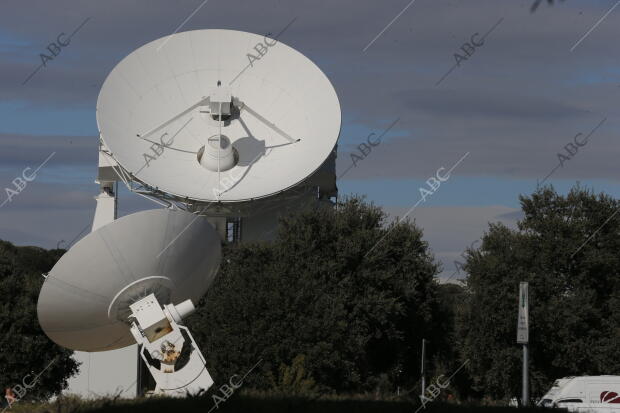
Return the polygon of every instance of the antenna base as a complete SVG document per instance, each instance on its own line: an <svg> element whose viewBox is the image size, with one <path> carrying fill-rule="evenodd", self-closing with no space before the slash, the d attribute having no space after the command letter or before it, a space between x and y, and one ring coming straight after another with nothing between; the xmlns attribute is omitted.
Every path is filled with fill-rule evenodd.
<svg viewBox="0 0 620 413"><path fill-rule="evenodd" d="M161 306L153 293L131 305L132 319L131 332L136 340L141 346L140 354L156 383L156 387L152 394L179 397L201 394L210 388L214 383L206 368L206 361L193 338L188 328L180 324L181 318L188 315L195 310L193 304L190 299L176 306L172 304ZM156 360L160 363L159 369L153 365ZM185 343L189 343L185 349Z"/></svg>

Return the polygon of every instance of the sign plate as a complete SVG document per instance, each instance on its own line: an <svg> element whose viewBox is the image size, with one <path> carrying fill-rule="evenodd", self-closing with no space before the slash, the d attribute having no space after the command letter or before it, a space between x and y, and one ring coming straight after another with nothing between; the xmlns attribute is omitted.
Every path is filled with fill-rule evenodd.
<svg viewBox="0 0 620 413"><path fill-rule="evenodd" d="M527 282L521 282L519 286L519 306L518 315L517 338L517 343L526 344L529 342L529 307L528 284Z"/></svg>

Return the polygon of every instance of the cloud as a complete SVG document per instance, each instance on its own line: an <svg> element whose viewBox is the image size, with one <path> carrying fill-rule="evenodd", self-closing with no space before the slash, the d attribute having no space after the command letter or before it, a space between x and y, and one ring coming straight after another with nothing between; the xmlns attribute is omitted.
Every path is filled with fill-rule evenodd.
<svg viewBox="0 0 620 413"><path fill-rule="evenodd" d="M54 152L55 154L50 160L50 165L79 166L90 165L94 172L97 168L98 150L98 138L91 136L62 136L54 135L44 136L0 133L0 163L3 167L10 166L25 166L36 167Z"/></svg>
<svg viewBox="0 0 620 413"><path fill-rule="evenodd" d="M444 117L459 118L463 121L471 122L474 118L491 119L495 120L514 119L521 122L540 121L560 121L577 117L585 117L590 112L575 106L538 96L526 96L518 94L512 94L508 97L504 92L475 89L444 90L440 89L420 89L404 91L396 95L405 108L438 117Z"/></svg>
<svg viewBox="0 0 620 413"><path fill-rule="evenodd" d="M437 260L442 264L443 270L438 277L442 280L447 280L455 271L454 261L465 262L461 255L469 246L477 247L481 238L488 228L489 223L500 222L511 228L516 228L516 223L520 216L520 210L503 206L459 207L443 206L417 208L409 217L419 227L423 230L423 237L428 243ZM409 208L391 206L385 208L391 217L402 216L407 212ZM462 270L453 277L458 280L466 275Z"/></svg>

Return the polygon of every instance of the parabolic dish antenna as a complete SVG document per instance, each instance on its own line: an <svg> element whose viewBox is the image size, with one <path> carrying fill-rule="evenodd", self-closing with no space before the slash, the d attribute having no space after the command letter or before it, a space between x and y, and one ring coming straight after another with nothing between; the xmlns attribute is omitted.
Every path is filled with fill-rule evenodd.
<svg viewBox="0 0 620 413"><path fill-rule="evenodd" d="M172 35L146 44L123 59L107 77L97 101L97 119L102 139L116 161L137 180L160 191L185 199L200 201L240 202L273 195L296 185L314 173L329 156L338 139L341 123L340 105L334 88L323 72L305 56L288 46L268 37L233 30L196 30Z"/></svg>
<svg viewBox="0 0 620 413"><path fill-rule="evenodd" d="M128 306L153 293L160 302L178 304L190 298L196 304L206 291L216 275L221 256L220 239L213 227L204 219L184 211L165 209L159 209L140 212L120 218L91 233L74 245L56 264L45 280L39 298L37 311L40 325L48 336L59 345L73 350L94 352L118 349L135 343L127 319L131 312ZM173 242L173 248L167 248Z"/></svg>

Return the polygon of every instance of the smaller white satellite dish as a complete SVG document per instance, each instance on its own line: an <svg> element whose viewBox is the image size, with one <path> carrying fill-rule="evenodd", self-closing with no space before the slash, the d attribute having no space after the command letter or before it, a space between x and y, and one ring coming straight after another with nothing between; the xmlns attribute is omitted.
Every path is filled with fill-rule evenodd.
<svg viewBox="0 0 620 413"><path fill-rule="evenodd" d="M56 264L44 282L39 298L37 310L40 324L45 333L56 343L69 349L93 352L117 349L136 343L130 332L127 318L131 314L130 305L152 294L162 303L180 304L190 298L196 304L207 290L216 275L221 257L221 241L216 231L204 218L179 210L160 209L140 212L120 218L91 233L74 245Z"/></svg>

